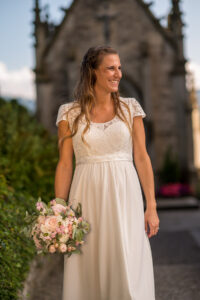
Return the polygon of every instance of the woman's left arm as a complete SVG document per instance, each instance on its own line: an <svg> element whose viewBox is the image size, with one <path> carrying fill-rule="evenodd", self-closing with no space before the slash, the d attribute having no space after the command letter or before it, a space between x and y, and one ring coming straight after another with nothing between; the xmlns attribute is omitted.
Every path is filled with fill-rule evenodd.
<svg viewBox="0 0 200 300"><path fill-rule="evenodd" d="M147 225L149 225L150 232L148 234L148 238L154 235L158 232L159 224L159 219L157 213L157 205L155 197L154 176L150 158L147 152L146 147L146 142L145 131L143 121L141 116L136 116L133 120L133 132L132 136L133 144L133 157L134 161L140 181L144 192L146 201L145 220L145 230L147 233Z"/></svg>

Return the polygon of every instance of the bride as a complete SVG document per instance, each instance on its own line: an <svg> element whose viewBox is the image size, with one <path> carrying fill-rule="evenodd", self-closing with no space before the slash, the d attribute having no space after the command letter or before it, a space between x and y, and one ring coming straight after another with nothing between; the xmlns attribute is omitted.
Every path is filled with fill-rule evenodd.
<svg viewBox="0 0 200 300"><path fill-rule="evenodd" d="M154 188L154 177L150 159L146 149L143 119L146 114L137 99L120 97L118 89L122 75L120 58L117 52L111 47L98 46L88 49L83 58L80 71L80 77L73 101L63 104L59 108L56 123L58 130L59 160L57 165L55 177L55 196L71 202L75 208L79 201L82 205L82 215L90 224L91 230L87 236L83 245L81 254L74 254L69 258L64 256L63 300L155 300L154 275L152 257L149 238L157 234L159 226ZM141 186L144 192L146 203L146 210L144 210ZM73 174L73 154L75 154L76 166Z"/></svg>

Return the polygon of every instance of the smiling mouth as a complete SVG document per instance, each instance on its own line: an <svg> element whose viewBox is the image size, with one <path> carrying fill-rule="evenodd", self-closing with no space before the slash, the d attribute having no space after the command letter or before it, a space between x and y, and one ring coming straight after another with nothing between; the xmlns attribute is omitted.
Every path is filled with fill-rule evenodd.
<svg viewBox="0 0 200 300"><path fill-rule="evenodd" d="M111 80L109 81L113 84L117 84L118 85L119 84L119 80Z"/></svg>

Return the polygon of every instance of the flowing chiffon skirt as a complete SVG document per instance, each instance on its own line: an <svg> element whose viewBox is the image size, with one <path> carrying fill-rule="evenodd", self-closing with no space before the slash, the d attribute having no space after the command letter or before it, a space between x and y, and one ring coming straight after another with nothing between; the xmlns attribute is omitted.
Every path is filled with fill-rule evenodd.
<svg viewBox="0 0 200 300"><path fill-rule="evenodd" d="M138 175L132 162L128 161L119 160L117 161L109 161L90 163L84 163L76 166L72 182L69 196L69 200L75 209L79 201L82 205L82 215L90 224L91 229L85 238L85 242L81 247L82 253L64 257L63 300L155 300L154 277L152 255L148 236L145 231L143 198Z"/></svg>

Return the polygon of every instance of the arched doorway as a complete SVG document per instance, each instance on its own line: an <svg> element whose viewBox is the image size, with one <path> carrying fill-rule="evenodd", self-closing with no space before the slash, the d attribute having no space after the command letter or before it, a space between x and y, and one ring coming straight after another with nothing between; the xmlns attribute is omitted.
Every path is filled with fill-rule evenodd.
<svg viewBox="0 0 200 300"><path fill-rule="evenodd" d="M119 92L122 97L134 97L140 103L143 108L145 112L144 99L142 89L133 79L128 77L127 75L123 74L123 76L120 82ZM152 124L151 120L145 118L143 119L144 123L145 130L146 136L146 145L148 153L151 154L152 150L153 135L153 131Z"/></svg>

